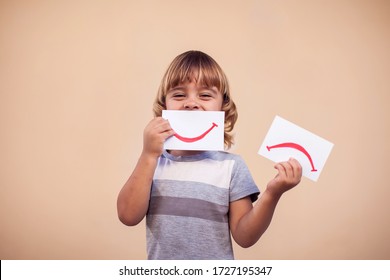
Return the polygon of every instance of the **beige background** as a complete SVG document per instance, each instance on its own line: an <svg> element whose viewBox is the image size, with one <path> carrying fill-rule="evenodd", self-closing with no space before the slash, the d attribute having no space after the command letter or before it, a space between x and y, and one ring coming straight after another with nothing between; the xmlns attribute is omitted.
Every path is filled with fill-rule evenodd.
<svg viewBox="0 0 390 280"><path fill-rule="evenodd" d="M152 103L164 70L176 55L190 49L203 50L215 58L228 75L240 115L235 131L237 143L232 152L242 154L261 190L275 174L272 162L257 155L257 151L275 115L279 115L335 143L334 148L317 184L304 178L299 187L283 196L270 228L254 247L247 249L236 248L236 258L241 259L390 259L389 183L390 103L390 2L385 0L285 1L214 1L208 0L186 1L81 0L77 1L25 0L0 0L0 259L142 259L146 258L144 223L130 229L118 221L116 211L116 197L135 164L142 147L142 130L152 116Z"/></svg>

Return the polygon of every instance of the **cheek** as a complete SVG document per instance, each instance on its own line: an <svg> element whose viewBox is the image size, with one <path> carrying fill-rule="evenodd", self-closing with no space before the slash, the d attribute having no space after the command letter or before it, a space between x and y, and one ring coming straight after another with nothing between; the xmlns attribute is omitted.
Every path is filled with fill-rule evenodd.
<svg viewBox="0 0 390 280"><path fill-rule="evenodd" d="M178 102L174 102L174 101L169 100L167 101L166 102L166 110L175 110L179 108L179 106Z"/></svg>
<svg viewBox="0 0 390 280"><path fill-rule="evenodd" d="M222 111L223 106L223 102L218 100L219 101L214 102L212 105L212 110L215 111Z"/></svg>

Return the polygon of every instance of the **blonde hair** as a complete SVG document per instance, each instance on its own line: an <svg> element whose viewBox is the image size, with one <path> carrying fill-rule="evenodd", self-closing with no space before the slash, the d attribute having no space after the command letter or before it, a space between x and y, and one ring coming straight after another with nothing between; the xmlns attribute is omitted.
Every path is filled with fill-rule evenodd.
<svg viewBox="0 0 390 280"><path fill-rule="evenodd" d="M231 134L238 117L238 113L235 104L231 98L228 81L227 78L222 69L212 57L200 51L188 51L177 56L169 66L163 77L155 100L153 106L153 112L156 117L162 115L162 110L166 109L165 99L168 91L173 88L185 82L195 80L196 83L210 87L215 86L223 95L223 102L222 109L225 113L224 142L226 147L230 148L233 143L233 136Z"/></svg>

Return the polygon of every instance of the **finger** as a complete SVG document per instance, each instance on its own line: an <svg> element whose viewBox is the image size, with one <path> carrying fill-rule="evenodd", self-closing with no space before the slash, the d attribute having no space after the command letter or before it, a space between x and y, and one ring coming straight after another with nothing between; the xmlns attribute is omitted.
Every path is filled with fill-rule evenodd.
<svg viewBox="0 0 390 280"><path fill-rule="evenodd" d="M162 133L173 129L171 127L169 121L161 118L161 119L155 121L155 123L153 127L158 133Z"/></svg>
<svg viewBox="0 0 390 280"><path fill-rule="evenodd" d="M294 177L291 178L291 182L294 186L298 184L300 182L302 175L302 168L299 162L296 160L292 158L290 158L289 162L291 165L294 171Z"/></svg>
<svg viewBox="0 0 390 280"><path fill-rule="evenodd" d="M285 174L287 175L291 175L293 172L293 165L288 161L283 161L285 162L280 162L276 164L276 166L280 166L284 171Z"/></svg>
<svg viewBox="0 0 390 280"><path fill-rule="evenodd" d="M161 134L164 139L164 140L174 135L175 133L170 124L168 120L164 119L161 117L157 117L156 123L156 127L155 128L158 133Z"/></svg>
<svg viewBox="0 0 390 280"><path fill-rule="evenodd" d="M173 136L175 133L176 132L172 129L168 129L170 130L167 130L163 132L165 139L166 139Z"/></svg>
<svg viewBox="0 0 390 280"><path fill-rule="evenodd" d="M275 165L274 168L278 170L278 172L277 176L281 176L286 177L286 172L285 168L282 163L279 163Z"/></svg>
<svg viewBox="0 0 390 280"><path fill-rule="evenodd" d="M154 130L158 127L163 123L163 119L159 117L155 117L157 118L154 118L149 122L145 128L145 130L149 131Z"/></svg>
<svg viewBox="0 0 390 280"><path fill-rule="evenodd" d="M170 125L169 122L168 122L161 124L159 128L158 128L160 132L166 133L165 132L173 131L173 130Z"/></svg>
<svg viewBox="0 0 390 280"><path fill-rule="evenodd" d="M287 178L291 178L294 177L294 170L292 165L290 161L286 161L288 162L284 162L283 165L285 167L286 173Z"/></svg>
<svg viewBox="0 0 390 280"><path fill-rule="evenodd" d="M295 158L291 158L290 157L289 162L291 165L293 169L294 173L294 177L301 177L302 175L302 167L298 160L295 159Z"/></svg>

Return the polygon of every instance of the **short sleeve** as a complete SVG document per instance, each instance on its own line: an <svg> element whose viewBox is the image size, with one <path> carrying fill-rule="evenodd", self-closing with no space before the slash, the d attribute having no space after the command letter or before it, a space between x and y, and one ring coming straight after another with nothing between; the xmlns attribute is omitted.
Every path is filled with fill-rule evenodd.
<svg viewBox="0 0 390 280"><path fill-rule="evenodd" d="M256 184L253 179L251 174L247 166L241 157L237 156L235 160L233 168L232 173L230 188L230 202L232 202L248 196L251 198L252 202L256 201L260 192Z"/></svg>

